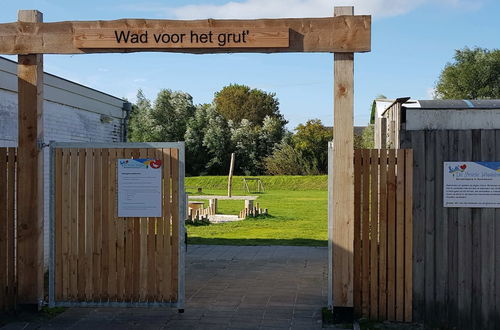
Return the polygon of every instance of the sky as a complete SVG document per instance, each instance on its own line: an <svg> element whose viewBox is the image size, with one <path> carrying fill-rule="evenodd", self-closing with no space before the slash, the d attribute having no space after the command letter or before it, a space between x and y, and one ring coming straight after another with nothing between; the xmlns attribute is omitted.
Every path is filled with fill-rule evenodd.
<svg viewBox="0 0 500 330"><path fill-rule="evenodd" d="M456 49L478 47L492 49L500 47L500 0L244 0L137 0L87 0L83 1L53 0L1 0L0 23L17 21L17 9L37 9L43 13L45 22L73 20L105 20L127 18L175 19L321 17L332 16L334 5L355 5L355 14L372 14L372 51L355 55L355 125L366 125L369 120L370 110L373 99L382 94L389 98L408 96L417 99L430 99L433 95L433 89L441 71L448 62L452 61ZM280 103L280 111L289 122L288 128L292 129L310 119L321 119L324 125L331 126L333 122L333 54L313 53L188 55L169 53L137 53L131 54L44 55L44 71L134 102L138 89L142 89L147 97L153 101L161 89L181 90L192 95L195 104L210 103L215 93L228 84L237 83L275 93Z"/></svg>

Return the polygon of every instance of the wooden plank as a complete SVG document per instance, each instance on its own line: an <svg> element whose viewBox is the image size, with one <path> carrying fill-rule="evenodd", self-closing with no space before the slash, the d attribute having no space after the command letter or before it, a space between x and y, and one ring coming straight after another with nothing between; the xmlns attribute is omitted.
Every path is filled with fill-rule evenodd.
<svg viewBox="0 0 500 330"><path fill-rule="evenodd" d="M196 28L190 29L182 28L165 30L147 27L130 29L126 28L118 30L114 28L101 28L95 29L78 29L74 31L73 42L75 47L81 49L98 48L111 49L115 48L140 49L192 48L196 49L215 48L229 49L234 48L289 48L289 29L281 27L277 28L272 27L264 28L211 28Z"/></svg>
<svg viewBox="0 0 500 330"><path fill-rule="evenodd" d="M139 274L140 286L140 293L139 295L140 301L146 301L148 297L147 298L148 283L148 261L147 246L148 238L147 234L148 230L148 218L140 218L140 270ZM147 149L140 149L140 158L147 158Z"/></svg>
<svg viewBox="0 0 500 330"><path fill-rule="evenodd" d="M79 301L85 300L86 275L87 275L85 268L86 260L85 241L86 223L85 214L86 210L85 199L86 182L85 175L85 163L86 153L85 149L78 149L78 218L77 235L78 241L77 264L77 297Z"/></svg>
<svg viewBox="0 0 500 330"><path fill-rule="evenodd" d="M448 308L448 324L452 327L458 327L459 323L457 322L462 312L465 319L469 319L468 325L471 325L470 320L470 303L469 306L469 314L466 309L460 311L456 308L461 292L460 277L470 272L472 261L468 256L471 256L472 250L472 229L470 225L467 233L461 232L471 219L471 209L463 208L449 208L448 213L448 275L447 277L448 295L446 303ZM449 160L460 161L464 159L472 160L472 138L471 131L458 130L450 130L448 133L449 155ZM460 266L459 262L461 258L468 258L467 265ZM465 291L463 294L471 295L470 284L468 291L464 286ZM459 272L461 267L464 267L461 275ZM470 237L469 241L462 234ZM465 239L460 243L461 236ZM463 327L467 328L466 322ZM470 278L472 281L472 274Z"/></svg>
<svg viewBox="0 0 500 330"><path fill-rule="evenodd" d="M70 176L71 172L70 157L70 153L69 149L62 150L62 178L61 182L62 190L62 219L61 242L61 260L60 262L62 270L62 299L68 299L69 293L69 253L70 217L70 211L71 207L70 198Z"/></svg>
<svg viewBox="0 0 500 330"><path fill-rule="evenodd" d="M109 224L111 221L109 214L109 165L110 167L109 158L109 149L101 149L101 189L102 193L101 198L101 234L102 240L101 251L102 251L100 260L101 262L101 300L105 301L109 299L109 287L108 283L110 271L109 264L109 251L111 242L109 240Z"/></svg>
<svg viewBox="0 0 500 330"><path fill-rule="evenodd" d="M413 317L414 321L423 321L424 317L425 283L425 279L424 275L425 269L424 259L425 245L425 214L424 185L420 183L425 182L425 136L423 131L412 131L406 133L404 137L408 138L408 143L404 146L411 147L414 151L414 171L413 176L414 180L413 193L414 200L413 207L413 216L414 220L413 227L413 256L414 260L413 265Z"/></svg>
<svg viewBox="0 0 500 330"><path fill-rule="evenodd" d="M388 204L387 195L387 149L382 149L380 152L380 176L379 185L380 189L379 206L379 251L379 319L383 320L387 319L387 213L387 202Z"/></svg>
<svg viewBox="0 0 500 330"><path fill-rule="evenodd" d="M62 254L62 244L63 230L62 226L63 218L63 188L62 184L63 170L63 163L62 149L55 149L55 225L54 233L55 245L55 298L60 301L62 300L63 286L63 277Z"/></svg>
<svg viewBox="0 0 500 330"><path fill-rule="evenodd" d="M396 320L395 308L396 306L396 226L396 182L395 159L396 155L394 149L389 149L388 154L388 164L387 187L388 208L387 209L387 320Z"/></svg>
<svg viewBox="0 0 500 330"><path fill-rule="evenodd" d="M354 310L356 317L361 317L361 305L362 301L361 280L362 267L361 250L361 209L362 205L361 200L361 193L362 157L360 149L354 149L354 200L355 204L354 215L354 286L353 300Z"/></svg>
<svg viewBox="0 0 500 330"><path fill-rule="evenodd" d="M404 251L404 282L404 322L413 322L412 313L413 291L413 278L412 274L413 256L413 151L411 150L405 150L405 192L405 219L404 238L405 242Z"/></svg>
<svg viewBox="0 0 500 330"><path fill-rule="evenodd" d="M425 315L427 321L436 321L435 288L435 204L435 153L436 155L435 141L436 131L426 131L426 146L425 151L426 162L425 185L425 233L426 237L425 244Z"/></svg>
<svg viewBox="0 0 500 330"><path fill-rule="evenodd" d="M134 224L139 218L124 218L120 220L125 222L125 252L124 259L125 265L125 298L128 302L133 300L134 286L133 270L135 260L134 259L134 248L133 244L134 240ZM125 149L124 151L123 158L130 159L133 157L133 149Z"/></svg>
<svg viewBox="0 0 500 330"><path fill-rule="evenodd" d="M371 16L338 16L340 17L310 18L260 19L256 20L219 20L211 19L187 21L183 20L163 20L125 19L110 21L84 21L41 23L8 23L0 24L0 53L7 54L37 54L41 53L50 54L72 54L109 52L154 51L197 53L252 52L258 53L283 52L365 52L371 50ZM159 48L153 49L147 45L141 48L131 48L125 44L122 48L102 48L80 49L73 44L76 31L89 30L99 33L104 29L108 30L153 31L175 31L184 30L188 35L191 30L200 32L204 30L208 33L211 29L239 31L258 29L262 31L290 30L289 47L280 48L281 44L255 48Z"/></svg>
<svg viewBox="0 0 500 330"><path fill-rule="evenodd" d="M436 165L434 169L435 171L435 207L435 240L436 248L435 253L436 263L435 267L436 277L436 294L435 292L437 313L440 324L447 324L448 308L446 302L448 298L448 244L448 209L443 207L443 164L444 160L447 156L448 144L448 132L444 130L440 130L436 132L435 144L436 152L433 160Z"/></svg>
<svg viewBox="0 0 500 330"><path fill-rule="evenodd" d="M17 239L16 243L17 295L17 303L38 305L43 298L44 283L43 274L43 258L44 254L43 231L44 198L43 189L43 167L44 162L43 153L38 146L38 141L43 141L43 55L19 55L18 61L18 163L24 165L17 168ZM19 10L18 15L19 24L30 24L34 22L42 22L42 13L32 10Z"/></svg>
<svg viewBox="0 0 500 330"><path fill-rule="evenodd" d="M365 149L362 152L362 221L361 225L362 239L362 274L362 315L368 318L370 310L370 279L369 275L370 265L370 241L369 224L370 190L369 182L370 176L369 177L370 161L370 155L369 150Z"/></svg>
<svg viewBox="0 0 500 330"><path fill-rule="evenodd" d="M371 188L370 197L371 206L370 223L370 297L370 318L376 320L380 316L378 311L379 305L378 297L379 289L379 256L378 252L379 238L379 233L378 229L379 221L378 207L379 201L378 195L379 181L379 154L377 149L371 149L370 184Z"/></svg>
<svg viewBox="0 0 500 330"><path fill-rule="evenodd" d="M9 241L8 223L10 220L7 213L7 192L9 188L7 178L7 148L0 148L0 267L3 271L0 272L0 311L3 311L8 305L8 296L7 292L8 288L8 279L9 265L7 252Z"/></svg>
<svg viewBox="0 0 500 330"><path fill-rule="evenodd" d="M495 329L493 317L495 310L495 252L495 220L495 210L492 208L481 209L481 268L481 296L482 300L481 307L482 324L485 329ZM494 130L481 130L481 161L498 161L495 157L495 134Z"/></svg>
<svg viewBox="0 0 500 330"><path fill-rule="evenodd" d="M164 283L164 299L167 301L173 301L172 296L172 276L171 272L173 260L172 256L171 223L172 210L171 207L171 179L172 175L171 168L171 149L163 149L163 162L164 166L163 170L164 182L164 207L163 212L165 221L164 245L166 256L165 261L166 265L164 274L165 278Z"/></svg>
<svg viewBox="0 0 500 330"><path fill-rule="evenodd" d="M103 192L108 193L108 205L109 203L108 211L108 247L109 251L108 260L109 267L108 280L109 301L117 301L118 294L117 263L117 223L115 205L116 165L116 159L117 149L108 149L109 155L108 165L109 170L108 175L108 183L109 181L108 189Z"/></svg>
<svg viewBox="0 0 500 330"><path fill-rule="evenodd" d="M16 172L18 165L17 160L17 148L8 148L8 152L10 159L7 165L7 178L8 182L7 197L7 217L9 220L7 230L10 239L7 246L7 258L9 272L7 276L8 284L8 304L14 309L16 302L16 273L15 269L16 263L15 264L16 253L15 249L16 233L15 215L16 205L15 199L16 197L16 186L17 176Z"/></svg>
<svg viewBox="0 0 500 330"><path fill-rule="evenodd" d="M152 217L148 219L148 234L147 243L148 277L148 284L147 288L148 294L148 301L155 301L156 287L156 218ZM148 149L147 153L148 157L146 158L155 158L155 149Z"/></svg>
<svg viewBox="0 0 500 330"><path fill-rule="evenodd" d="M86 149L85 152L86 155L85 160L85 183L86 187L85 192L85 227L85 272L86 276L85 285L85 300L90 301L92 300L93 286L93 269L94 225L94 183L94 158L93 149Z"/></svg>
<svg viewBox="0 0 500 330"><path fill-rule="evenodd" d="M353 116L354 62L354 53L334 53L334 119L333 140L334 148L333 171L333 249L333 298L334 307L353 307L353 241L354 195L353 140ZM335 7L334 16L347 17L354 14L354 7Z"/></svg>
<svg viewBox="0 0 500 330"><path fill-rule="evenodd" d="M140 301L140 283L141 265L142 261L141 256L141 218L132 218L133 224L133 284L132 282L133 292L132 299L136 301ZM140 154L139 149L133 149L132 156L134 158L139 158Z"/></svg>
<svg viewBox="0 0 500 330"><path fill-rule="evenodd" d="M78 267L78 213L78 168L79 162L77 149L70 149L70 169L71 167L70 176L70 221L69 228L70 232L69 237L69 261L70 265L69 292L69 300L77 300L78 285L77 287Z"/></svg>
<svg viewBox="0 0 500 330"><path fill-rule="evenodd" d="M500 222L496 220L495 225L495 247L494 251L495 255L495 272L494 276L495 282L495 304L496 308L493 314L497 316L495 322L496 320L497 327L500 322ZM500 130L495 130L495 155L497 159L500 158ZM496 219L500 219L500 209L495 209L495 213Z"/></svg>
<svg viewBox="0 0 500 330"><path fill-rule="evenodd" d="M171 199L172 225L172 268L171 266L172 274L172 299L177 302L178 296L178 284L179 250L180 239L179 234L180 219L179 208L179 149L171 149L171 161L172 195Z"/></svg>
<svg viewBox="0 0 500 330"><path fill-rule="evenodd" d="M103 235L102 234L102 195L102 163L101 149L93 149L94 156L93 163L93 196L94 200L93 229L93 249L94 253L92 262L93 262L92 286L93 290L91 300L99 301L103 295L102 286L103 280L101 276L102 267L101 263Z"/></svg>
<svg viewBox="0 0 500 330"><path fill-rule="evenodd" d="M405 168L405 153L403 149L397 149L397 166L396 189L396 247L396 295L396 320L401 322L404 321L404 286L405 282L404 277L404 269L405 263L404 259L405 255L404 229L405 223L404 225L405 189L405 174L404 176Z"/></svg>
<svg viewBox="0 0 500 330"><path fill-rule="evenodd" d="M125 279L126 275L125 256L125 252L126 218L118 218L117 215L117 160L124 157L123 155L124 149L116 149L114 161L111 164L111 168L114 172L113 177L113 183L111 192L112 196L113 218L114 218L116 233L116 265L117 287L117 300L122 301L126 300L125 290L126 284Z"/></svg>
<svg viewBox="0 0 500 330"><path fill-rule="evenodd" d="M471 293L472 299L471 306L472 304L472 321L471 328L476 329L482 329L484 328L482 316L482 305L483 301L482 296L482 276L483 268L481 254L482 250L481 231L482 228L481 209L473 208L472 211L472 262L471 264L473 269L472 276L472 289ZM481 161L481 130L472 130L472 161Z"/></svg>
<svg viewBox="0 0 500 330"><path fill-rule="evenodd" d="M163 237L164 233L163 209L164 207L162 202L162 216L156 219L156 236L155 234L156 242L155 248L156 268L156 285L155 300L159 302L163 300L162 290L163 286L165 266L165 260L164 249L163 245L164 239ZM162 158L162 149L154 149L154 158L161 161L161 170L162 179L163 181L163 168L164 166ZM162 192L162 198L163 196L163 190Z"/></svg>

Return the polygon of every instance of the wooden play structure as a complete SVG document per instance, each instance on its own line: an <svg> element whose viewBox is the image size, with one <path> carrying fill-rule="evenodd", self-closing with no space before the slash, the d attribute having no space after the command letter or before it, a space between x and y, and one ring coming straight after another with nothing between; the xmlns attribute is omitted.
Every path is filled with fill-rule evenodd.
<svg viewBox="0 0 500 330"><path fill-rule="evenodd" d="M246 192L250 193L251 191L248 183L251 182L255 183L251 186L257 187L256 188L256 190L251 190L254 192L265 192L264 184L260 178L246 177L244 178L243 179L243 189L247 191Z"/></svg>

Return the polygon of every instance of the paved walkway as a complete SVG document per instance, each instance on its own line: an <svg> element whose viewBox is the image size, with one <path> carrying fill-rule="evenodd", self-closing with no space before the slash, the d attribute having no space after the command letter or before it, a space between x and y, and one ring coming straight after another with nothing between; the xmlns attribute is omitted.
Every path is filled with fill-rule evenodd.
<svg viewBox="0 0 500 330"><path fill-rule="evenodd" d="M327 305L327 248L301 247L266 246L257 247L189 245L186 263L186 300L185 313L179 314L176 309L146 308L73 308L68 310L45 324L24 324L31 328L51 329L56 328L87 329L236 329L321 329L321 308ZM21 328L22 324L10 324Z"/></svg>

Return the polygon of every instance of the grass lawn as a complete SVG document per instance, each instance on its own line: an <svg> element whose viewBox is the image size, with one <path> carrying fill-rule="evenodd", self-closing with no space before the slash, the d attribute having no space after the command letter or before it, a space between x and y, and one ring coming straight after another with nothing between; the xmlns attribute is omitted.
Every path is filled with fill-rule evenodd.
<svg viewBox="0 0 500 330"><path fill-rule="evenodd" d="M326 176L307 177L292 177L280 176L278 177L261 177L266 187L266 192L259 194L251 194L244 192L241 188L241 178L236 177L233 182L234 188L233 195L259 195L258 202L261 208L268 208L270 216L262 216L255 219L249 219L237 222L199 226L187 225L188 243L193 244L261 245L292 245L327 246L327 201ZM197 195L196 188L202 186L204 194L217 195L227 195L227 190L223 188L227 183L227 177L186 178L186 191ZM244 206L244 201L231 201L219 200L218 213L227 214L237 214ZM305 191L304 188L312 188Z"/></svg>

